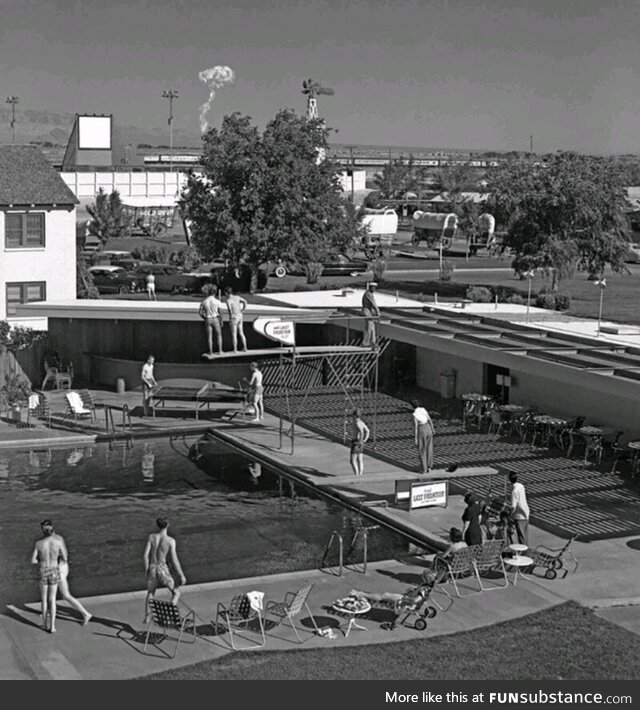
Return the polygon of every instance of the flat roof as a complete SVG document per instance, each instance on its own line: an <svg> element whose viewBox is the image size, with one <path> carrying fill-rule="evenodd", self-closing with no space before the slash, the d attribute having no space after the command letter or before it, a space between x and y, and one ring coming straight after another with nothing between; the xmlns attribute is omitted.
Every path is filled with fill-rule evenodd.
<svg viewBox="0 0 640 710"><path fill-rule="evenodd" d="M362 288L357 289L347 288L331 290L291 292L260 294L262 299L296 308L361 308L362 298L366 289ZM375 296L376 303L382 308L397 307L422 309L425 304L419 301L376 291Z"/></svg>
<svg viewBox="0 0 640 710"><path fill-rule="evenodd" d="M17 317L34 316L52 318L108 319L167 321L202 321L198 313L200 301L144 301L105 299L77 299L73 300L55 300L17 305ZM252 321L260 317L291 317L298 321L324 322L330 318L333 312L331 309L309 309L291 308L275 305L248 304L244 314L245 321ZM226 308L222 317L227 318Z"/></svg>

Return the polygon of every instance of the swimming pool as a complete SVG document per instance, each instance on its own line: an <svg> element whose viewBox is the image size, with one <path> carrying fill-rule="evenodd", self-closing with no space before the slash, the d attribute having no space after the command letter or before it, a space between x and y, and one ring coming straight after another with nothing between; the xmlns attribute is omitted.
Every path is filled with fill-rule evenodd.
<svg viewBox="0 0 640 710"><path fill-rule="evenodd" d="M69 549L71 592L81 596L139 590L145 586L142 556L147 535L155 530L155 518L166 514L188 582L193 583L317 568L333 529L342 532L347 546L359 521L355 515L298 484L293 485L273 470L259 467L210 437L181 437L136 441L131 448L120 445L114 449L105 443L83 448L63 448L0 452L0 604L34 601L38 595L35 568L29 562L34 541L40 536L39 521L51 517L57 531L65 537ZM407 543L401 536L379 528L369 536L368 560L386 559L407 552ZM362 561L361 543L354 553L354 561Z"/></svg>

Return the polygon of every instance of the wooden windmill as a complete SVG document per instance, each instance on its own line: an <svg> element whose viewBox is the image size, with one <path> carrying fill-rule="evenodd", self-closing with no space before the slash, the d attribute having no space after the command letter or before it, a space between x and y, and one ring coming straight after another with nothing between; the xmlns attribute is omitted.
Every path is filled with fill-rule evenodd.
<svg viewBox="0 0 640 710"><path fill-rule="evenodd" d="M307 120L318 119L317 96L322 95L327 95L329 96L334 94L334 90L327 87L323 87L320 83L310 79L303 80L303 86L302 93L307 96Z"/></svg>

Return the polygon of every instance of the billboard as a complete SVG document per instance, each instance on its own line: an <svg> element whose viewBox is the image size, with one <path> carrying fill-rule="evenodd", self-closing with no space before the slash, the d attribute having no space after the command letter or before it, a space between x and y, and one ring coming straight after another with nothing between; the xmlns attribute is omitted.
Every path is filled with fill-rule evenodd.
<svg viewBox="0 0 640 710"><path fill-rule="evenodd" d="M78 148L82 150L111 150L111 116L81 116L78 116Z"/></svg>

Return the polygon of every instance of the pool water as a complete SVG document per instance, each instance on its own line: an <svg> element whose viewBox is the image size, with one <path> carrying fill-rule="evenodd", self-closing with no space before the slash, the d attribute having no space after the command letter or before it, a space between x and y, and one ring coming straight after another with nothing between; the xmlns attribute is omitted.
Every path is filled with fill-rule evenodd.
<svg viewBox="0 0 640 710"><path fill-rule="evenodd" d="M145 587L143 552L148 533L155 531L155 518L167 515L188 583L195 583L317 568L333 529L342 532L347 547L360 521L355 514L264 467L254 464L210 437L181 437L137 441L130 447L99 444L90 447L0 452L0 604L34 601L38 596L35 566L29 563L34 542L40 535L40 520L51 517L57 532L64 536L69 550L71 593L82 596L139 590ZM369 535L368 560L387 559L406 552L408 543L395 533L379 529ZM362 560L362 535L351 557L356 563ZM327 561L334 563L338 554Z"/></svg>

